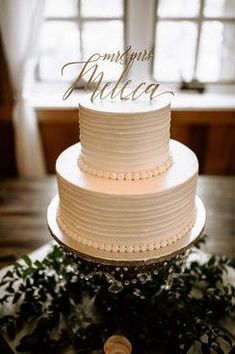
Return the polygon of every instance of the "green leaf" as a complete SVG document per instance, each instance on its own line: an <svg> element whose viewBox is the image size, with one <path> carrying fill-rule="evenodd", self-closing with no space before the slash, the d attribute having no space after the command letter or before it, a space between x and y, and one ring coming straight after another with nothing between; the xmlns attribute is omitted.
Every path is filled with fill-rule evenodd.
<svg viewBox="0 0 235 354"><path fill-rule="evenodd" d="M196 341L202 348L202 352L207 354L216 352L222 354L219 339L231 344L230 338L217 329L216 324L227 315L233 316L235 311L233 303L235 291L234 287L223 283L222 275L229 262L228 258L220 257L211 257L209 261L202 264L198 262L186 263L181 259L169 261L167 267L160 268L153 278L143 284L137 279L133 285L124 287L123 291L117 294L110 293L108 289L109 285L103 274L107 270L92 264L93 278L85 277L92 270L90 265L65 252L59 247L54 247L51 253L41 261L32 262L28 257L7 276L3 281L10 292L5 299L12 298L17 310L16 318L6 317L0 323L13 336L15 331L19 331L23 324L31 324L35 330L23 338L18 348L28 352L38 354L39 348L43 348L43 352L57 354L64 345L69 343L77 352L90 353L96 349L101 348L104 340L114 333L121 333L128 336L140 353L155 353L155 348L159 348L159 352L167 352L174 353L175 348L185 351ZM193 288L201 290L201 297L190 296ZM55 338L58 328L62 330L62 335ZM123 273L121 268L119 274Z"/></svg>
<svg viewBox="0 0 235 354"><path fill-rule="evenodd" d="M23 267L21 263L19 262L15 262L14 265L15 269L21 269Z"/></svg>
<svg viewBox="0 0 235 354"><path fill-rule="evenodd" d="M0 287L1 287L7 284L8 282L9 281L5 280L1 282L0 283Z"/></svg>
<svg viewBox="0 0 235 354"><path fill-rule="evenodd" d="M34 262L34 264L38 269L42 269L43 267L43 266L42 262L41 262L37 260Z"/></svg>
<svg viewBox="0 0 235 354"><path fill-rule="evenodd" d="M26 264L27 265L30 267L32 266L32 262L28 255L24 255L23 257L22 255L22 259Z"/></svg>
<svg viewBox="0 0 235 354"><path fill-rule="evenodd" d="M12 278L13 276L13 272L9 270L9 271L6 272L3 277L2 280L8 278Z"/></svg>
<svg viewBox="0 0 235 354"><path fill-rule="evenodd" d="M5 292L7 292L11 294L14 294L15 292L15 291L12 286L14 284L10 283L9 284L5 289Z"/></svg>
<svg viewBox="0 0 235 354"><path fill-rule="evenodd" d="M0 304L2 304L2 305L7 302L10 296L11 295L6 295L6 294L1 298L0 299Z"/></svg>

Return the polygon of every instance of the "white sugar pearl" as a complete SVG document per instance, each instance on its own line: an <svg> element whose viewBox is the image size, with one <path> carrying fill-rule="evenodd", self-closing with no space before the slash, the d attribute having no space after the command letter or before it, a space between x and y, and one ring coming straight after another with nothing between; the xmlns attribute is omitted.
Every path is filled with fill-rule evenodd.
<svg viewBox="0 0 235 354"><path fill-rule="evenodd" d="M112 248L112 252L117 253L119 249L118 245L113 245Z"/></svg>
<svg viewBox="0 0 235 354"><path fill-rule="evenodd" d="M166 170L166 169L165 165L163 165L159 167L159 173L161 174L165 172Z"/></svg>
<svg viewBox="0 0 235 354"><path fill-rule="evenodd" d="M122 244L119 248L120 253L125 253L126 247L123 245Z"/></svg>
<svg viewBox="0 0 235 354"><path fill-rule="evenodd" d="M98 244L99 243L95 242L94 241L93 246L96 250L98 248Z"/></svg>
<svg viewBox="0 0 235 354"><path fill-rule="evenodd" d="M104 250L105 246L103 243L100 243L99 245L99 249L102 250Z"/></svg>
<svg viewBox="0 0 235 354"><path fill-rule="evenodd" d="M140 174L138 173L134 173L133 176L133 180L138 181L140 178Z"/></svg>
<svg viewBox="0 0 235 354"><path fill-rule="evenodd" d="M135 245L134 248L134 252L139 252L140 250L140 246L139 245Z"/></svg>
<svg viewBox="0 0 235 354"><path fill-rule="evenodd" d="M147 174L144 172L143 171L140 175L140 178L143 180L147 178Z"/></svg>
<svg viewBox="0 0 235 354"><path fill-rule="evenodd" d="M159 172L158 169L154 169L152 173L153 173L153 176L158 176Z"/></svg>
<svg viewBox="0 0 235 354"><path fill-rule="evenodd" d="M161 243L162 248L163 247L166 247L167 245L167 241L165 240L164 239Z"/></svg>
<svg viewBox="0 0 235 354"><path fill-rule="evenodd" d="M184 232L183 234L182 232L178 234L177 237L178 240L182 238L184 234Z"/></svg>
<svg viewBox="0 0 235 354"><path fill-rule="evenodd" d="M105 171L103 175L103 178L108 179L110 178L110 172L109 171Z"/></svg>
<svg viewBox="0 0 235 354"><path fill-rule="evenodd" d="M171 165L172 164L171 159L168 159L166 163L166 168L169 168Z"/></svg>
<svg viewBox="0 0 235 354"><path fill-rule="evenodd" d="M118 178L119 181L123 181L124 179L124 174L123 173L119 173L117 178Z"/></svg>
<svg viewBox="0 0 235 354"><path fill-rule="evenodd" d="M146 250L147 252L147 245L145 244L143 245L141 245L141 251L145 252Z"/></svg>
<svg viewBox="0 0 235 354"><path fill-rule="evenodd" d="M132 180L132 174L130 173L126 173L125 176L125 180L129 180L128 181Z"/></svg>
<svg viewBox="0 0 235 354"><path fill-rule="evenodd" d="M149 252L150 251L154 250L154 245L152 244L148 244L147 249L148 247Z"/></svg>
<svg viewBox="0 0 235 354"><path fill-rule="evenodd" d="M158 242L156 243L155 244L155 249L160 249L160 243Z"/></svg>
<svg viewBox="0 0 235 354"><path fill-rule="evenodd" d="M132 253L134 250L133 246L127 246L127 251L128 253Z"/></svg>
<svg viewBox="0 0 235 354"><path fill-rule="evenodd" d="M104 172L102 170L98 170L97 173L98 178L99 177L103 177Z"/></svg>
<svg viewBox="0 0 235 354"><path fill-rule="evenodd" d="M110 252L111 250L111 245L107 244L105 246L105 251Z"/></svg>
<svg viewBox="0 0 235 354"><path fill-rule="evenodd" d="M111 180L116 180L117 176L118 175L114 172L113 171L110 175Z"/></svg>

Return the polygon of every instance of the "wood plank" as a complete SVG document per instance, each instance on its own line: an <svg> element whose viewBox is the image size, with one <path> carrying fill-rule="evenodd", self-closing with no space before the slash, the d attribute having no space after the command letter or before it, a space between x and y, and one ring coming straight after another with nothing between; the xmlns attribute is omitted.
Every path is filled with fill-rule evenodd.
<svg viewBox="0 0 235 354"><path fill-rule="evenodd" d="M0 257L3 257L2 266L9 262L8 259L18 258L24 254L30 253L34 249L39 247L51 240L46 223L46 210L51 198L57 193L55 178L45 178L36 181L26 180L28 179L14 180L5 180L0 183Z"/></svg>
<svg viewBox="0 0 235 354"><path fill-rule="evenodd" d="M208 242L206 246L206 250L211 253L222 254L233 257L235 256L235 183L235 177L213 176L200 176L198 184L198 194L204 202L207 213L207 219L205 232L208 236Z"/></svg>
<svg viewBox="0 0 235 354"><path fill-rule="evenodd" d="M170 134L172 139L178 140L179 141L187 146L190 146L191 141L190 130L189 126L177 125L173 123L172 125L171 123L171 132Z"/></svg>
<svg viewBox="0 0 235 354"><path fill-rule="evenodd" d="M40 124L40 131L43 143L44 154L46 162L47 172L51 174L55 173L55 168L56 160L60 153L68 147L73 144L77 143L79 140L79 128L78 124L69 124L65 123L60 125L54 124Z"/></svg>
<svg viewBox="0 0 235 354"><path fill-rule="evenodd" d="M231 125L235 126L235 111L172 111L172 122L176 125L213 125L211 126L220 125L218 126L225 125Z"/></svg>
<svg viewBox="0 0 235 354"><path fill-rule="evenodd" d="M207 145L205 151L205 155L204 174L229 174L230 170L233 170L235 164L234 153L235 151L233 149L235 145L235 127L223 126L214 126L209 129L207 141Z"/></svg>
<svg viewBox="0 0 235 354"><path fill-rule="evenodd" d="M78 110L76 109L72 110L46 110L38 109L40 110L36 110L36 112L39 124L41 125L43 124L48 125L52 124L53 125L60 125L64 126L64 124L78 124Z"/></svg>

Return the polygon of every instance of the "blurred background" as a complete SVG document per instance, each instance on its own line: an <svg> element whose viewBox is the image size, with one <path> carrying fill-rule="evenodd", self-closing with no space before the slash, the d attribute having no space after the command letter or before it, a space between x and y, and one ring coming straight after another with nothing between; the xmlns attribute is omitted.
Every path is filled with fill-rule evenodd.
<svg viewBox="0 0 235 354"><path fill-rule="evenodd" d="M78 102L84 91L79 90L66 101L62 101L62 96L71 81L78 72L78 68L66 70L65 75L61 76L61 67L67 62L85 60L94 52L112 53L132 45L133 50L154 49L155 55L154 60L134 67L132 74L133 78L155 80L164 88L173 90L175 94L172 103L172 137L186 144L198 155L201 174L235 175L235 0L229 0L30 0L0 0L0 179L11 176L37 177L47 174L53 174L56 159L60 152L79 140L78 115ZM116 80L124 67L118 64L112 65L108 63L103 69L107 80Z"/></svg>

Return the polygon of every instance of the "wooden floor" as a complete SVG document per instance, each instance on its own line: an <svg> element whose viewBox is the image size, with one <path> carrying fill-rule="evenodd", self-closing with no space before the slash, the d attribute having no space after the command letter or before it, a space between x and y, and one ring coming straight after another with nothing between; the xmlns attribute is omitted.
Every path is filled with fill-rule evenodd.
<svg viewBox="0 0 235 354"><path fill-rule="evenodd" d="M29 253L51 240L46 223L46 209L51 199L56 193L56 184L55 177L48 177L38 180L6 180L0 182L0 267L8 264L23 255ZM200 176L198 186L198 194L203 200L205 204L207 212L207 220L205 232L208 236L208 241L206 246L206 250L217 254L225 254L228 256L235 257L235 177Z"/></svg>

